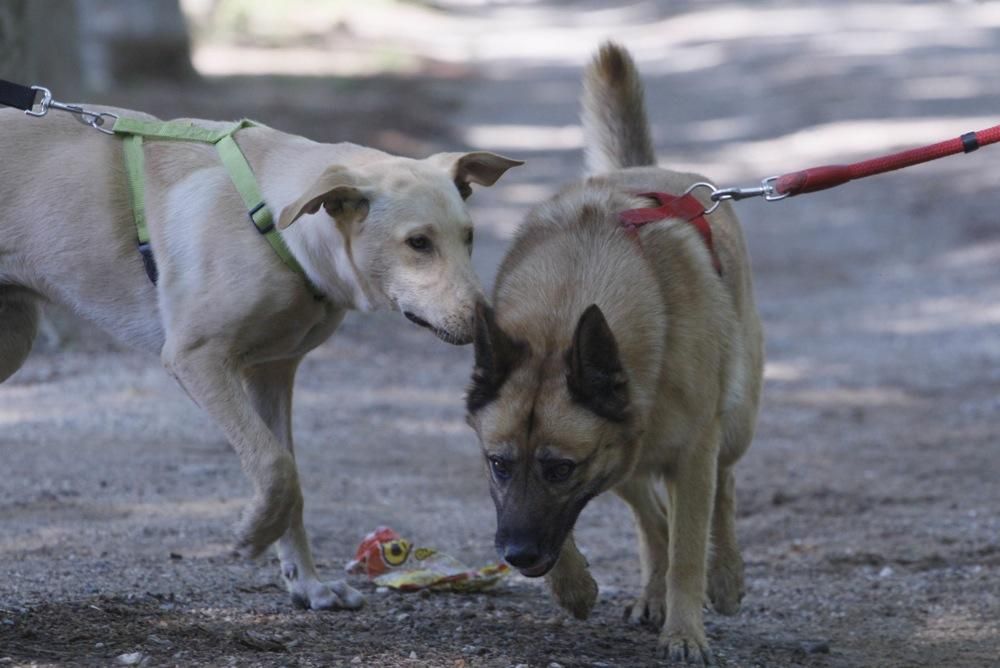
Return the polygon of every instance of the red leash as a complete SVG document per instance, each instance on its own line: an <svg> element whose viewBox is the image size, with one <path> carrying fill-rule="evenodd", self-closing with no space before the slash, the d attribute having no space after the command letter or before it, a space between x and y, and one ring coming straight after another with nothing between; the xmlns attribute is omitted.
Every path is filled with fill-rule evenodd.
<svg viewBox="0 0 1000 668"><path fill-rule="evenodd" d="M738 200L753 197L764 197L768 202L837 186L850 181L914 165L959 153L969 153L983 146L1000 142L1000 124L977 132L970 132L953 139L859 162L843 165L827 165L765 178L758 187L715 189L710 196L713 201Z"/></svg>
<svg viewBox="0 0 1000 668"><path fill-rule="evenodd" d="M977 132L970 132L953 139L922 147L912 149L885 156L845 165L829 165L812 168L779 176L774 183L774 190L779 196L788 197L834 187L850 181L907 167L960 153L969 153L983 146L1000 142L1000 125Z"/></svg>
<svg viewBox="0 0 1000 668"><path fill-rule="evenodd" d="M639 227L648 223L669 218L682 220L693 225L698 231L709 250L715 270L721 275L722 267L714 247L711 228L706 218L725 200L739 200L754 197L763 197L770 202L801 194L827 189L858 179L899 169L960 153L969 153L983 146L1000 142L1000 124L977 132L969 132L957 138L884 156L845 165L826 165L766 178L756 188L717 188L709 183L701 182L693 184L680 196L658 192L639 193L640 196L656 199L661 206L626 210L619 213L619 219L627 231L634 233ZM705 187L711 190L710 198L716 203L707 209L690 193L698 187Z"/></svg>

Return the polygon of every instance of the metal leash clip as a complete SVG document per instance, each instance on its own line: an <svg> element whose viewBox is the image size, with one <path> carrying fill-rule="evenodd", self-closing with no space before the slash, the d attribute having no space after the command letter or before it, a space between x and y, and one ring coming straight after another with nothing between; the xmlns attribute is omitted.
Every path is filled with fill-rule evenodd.
<svg viewBox="0 0 1000 668"><path fill-rule="evenodd" d="M27 115L37 117L45 116L51 108L74 114L80 122L106 134L113 135L114 133L111 127L120 116L110 112L97 111L89 110L81 106L62 103L54 100L50 89L40 86L31 86L30 89L42 93L42 99L36 104L39 108L36 112L34 108L24 111Z"/></svg>
<svg viewBox="0 0 1000 668"><path fill-rule="evenodd" d="M709 197L715 203L705 210L704 214L711 214L720 206L722 202L728 200L737 201L757 197L762 197L767 201L776 201L789 197L788 193L778 193L774 188L779 176L771 176L762 180L760 186L745 188L736 187L724 188L719 188L708 182L697 182L688 187L683 194L687 195L699 188L706 188L711 191Z"/></svg>
<svg viewBox="0 0 1000 668"><path fill-rule="evenodd" d="M712 200L718 203L727 200L737 201L755 197L762 197L767 201L777 201L788 197L789 193L778 193L775 188L776 183L779 178L778 176L771 176L762 180L759 186L747 188L732 187L732 188L715 189L710 196Z"/></svg>

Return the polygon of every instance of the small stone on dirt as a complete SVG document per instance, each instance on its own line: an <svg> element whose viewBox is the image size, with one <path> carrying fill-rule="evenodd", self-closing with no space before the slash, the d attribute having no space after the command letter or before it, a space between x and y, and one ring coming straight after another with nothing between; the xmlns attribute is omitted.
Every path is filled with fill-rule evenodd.
<svg viewBox="0 0 1000 668"><path fill-rule="evenodd" d="M116 659L116 663L119 665L131 666L140 664L144 657L143 652L135 652L131 653L120 654Z"/></svg>
<svg viewBox="0 0 1000 668"><path fill-rule="evenodd" d="M813 642L808 642L803 644L803 650L808 654L830 654L830 647L828 643L824 641L815 641Z"/></svg>
<svg viewBox="0 0 1000 668"><path fill-rule="evenodd" d="M236 638L237 642L245 646L259 651L272 652L283 652L287 651L287 647L281 642L256 631L248 630L239 634Z"/></svg>

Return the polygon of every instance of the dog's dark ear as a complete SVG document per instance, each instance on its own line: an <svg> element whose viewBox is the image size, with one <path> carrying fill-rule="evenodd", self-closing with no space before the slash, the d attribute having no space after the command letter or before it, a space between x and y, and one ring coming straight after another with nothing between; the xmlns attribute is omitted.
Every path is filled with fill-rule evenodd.
<svg viewBox="0 0 1000 668"><path fill-rule="evenodd" d="M471 194L471 183L491 187L509 168L525 164L524 162L508 158L486 151L467 153L443 153L432 156L427 160L449 171L462 198L467 199Z"/></svg>
<svg viewBox="0 0 1000 668"><path fill-rule="evenodd" d="M494 400L511 372L525 355L527 348L526 344L512 340L496 323L493 310L485 304L481 302L477 304L474 345L475 353L475 365L470 386L466 398L467 411L472 414Z"/></svg>
<svg viewBox="0 0 1000 668"><path fill-rule="evenodd" d="M363 192L359 179L346 168L339 166L330 166L301 196L282 210L277 223L278 229L285 229L303 215L317 213L321 207L342 226L361 221L367 216L369 205L369 197Z"/></svg>
<svg viewBox="0 0 1000 668"><path fill-rule="evenodd" d="M571 347L566 355L568 389L573 400L606 419L618 422L624 421L628 418L629 397L627 377L620 360L618 347L614 336L600 308L595 303L586 309L578 322Z"/></svg>

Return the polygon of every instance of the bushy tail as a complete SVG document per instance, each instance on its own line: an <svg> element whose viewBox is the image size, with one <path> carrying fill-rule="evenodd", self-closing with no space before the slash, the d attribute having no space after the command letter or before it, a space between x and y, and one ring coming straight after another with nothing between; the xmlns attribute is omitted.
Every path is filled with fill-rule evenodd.
<svg viewBox="0 0 1000 668"><path fill-rule="evenodd" d="M643 87L636 67L628 51L616 43L608 42L601 46L595 58L585 71L582 101L582 120L584 133L587 174L597 174L628 167L655 165L655 155L644 105Z"/></svg>

